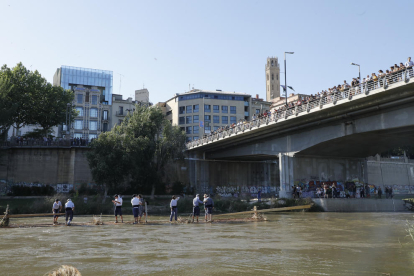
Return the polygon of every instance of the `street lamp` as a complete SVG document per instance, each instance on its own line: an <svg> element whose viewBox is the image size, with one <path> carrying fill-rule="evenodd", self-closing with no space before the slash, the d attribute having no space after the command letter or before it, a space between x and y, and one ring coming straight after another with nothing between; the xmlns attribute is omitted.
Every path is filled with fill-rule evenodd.
<svg viewBox="0 0 414 276"><path fill-rule="evenodd" d="M360 65L355 63L351 63L351 65L358 66L359 70L359 82L361 82L360 69Z"/></svg>
<svg viewBox="0 0 414 276"><path fill-rule="evenodd" d="M288 98L287 92L287 88L286 73L286 54L294 54L294 52L284 52L284 66L285 82L285 86L284 88L285 92L286 104L286 108L288 104L287 103L287 96Z"/></svg>

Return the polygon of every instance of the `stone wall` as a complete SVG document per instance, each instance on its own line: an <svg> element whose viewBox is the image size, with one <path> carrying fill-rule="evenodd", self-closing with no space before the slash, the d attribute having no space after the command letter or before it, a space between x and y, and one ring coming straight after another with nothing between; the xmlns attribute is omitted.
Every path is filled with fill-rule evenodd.
<svg viewBox="0 0 414 276"><path fill-rule="evenodd" d="M2 150L2 154L0 158L0 180L13 183L25 182L30 183L35 182L45 184L70 184L91 183L93 182L88 163L85 154L88 150L87 148L77 148L74 147L70 148L11 148L6 150Z"/></svg>

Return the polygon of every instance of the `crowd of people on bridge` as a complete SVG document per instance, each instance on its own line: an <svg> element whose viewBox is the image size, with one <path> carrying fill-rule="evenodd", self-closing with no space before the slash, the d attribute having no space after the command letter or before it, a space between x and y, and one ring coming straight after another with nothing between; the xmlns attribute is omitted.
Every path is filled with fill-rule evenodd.
<svg viewBox="0 0 414 276"><path fill-rule="evenodd" d="M319 101L323 97L327 97L327 102L331 102L335 94L340 94L343 98L346 91L350 91L352 95L358 94L366 89L370 90L375 89L384 85L384 78L390 84L403 80L403 75L400 73L406 70L409 77L414 77L413 69L414 63L409 56L405 63L401 62L399 64L395 64L385 71L379 69L378 74L374 73L368 75L361 81L359 77L352 78L351 84L344 80L343 84L339 84L327 89L308 96L299 95L297 100L289 102L284 105L274 109L273 112L266 110L265 112L258 114L253 114L250 122L254 122L257 120L269 118L273 117L273 119L287 110L302 106L313 101ZM250 123L246 120L240 119L239 122L220 127L210 133L204 134L203 138L218 134Z"/></svg>

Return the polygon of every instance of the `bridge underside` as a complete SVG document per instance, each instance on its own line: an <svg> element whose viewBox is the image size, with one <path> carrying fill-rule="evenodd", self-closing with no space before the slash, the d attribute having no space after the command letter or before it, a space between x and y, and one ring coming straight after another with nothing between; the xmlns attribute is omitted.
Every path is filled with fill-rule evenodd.
<svg viewBox="0 0 414 276"><path fill-rule="evenodd" d="M361 158L375 155L401 146L414 144L414 126L412 127L408 127L369 132L350 135L320 143L316 145L296 153L297 156L333 156Z"/></svg>

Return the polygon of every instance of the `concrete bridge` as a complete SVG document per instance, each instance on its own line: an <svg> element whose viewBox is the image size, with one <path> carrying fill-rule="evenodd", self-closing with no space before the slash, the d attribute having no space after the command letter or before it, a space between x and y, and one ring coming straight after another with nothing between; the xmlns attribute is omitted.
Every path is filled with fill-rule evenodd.
<svg viewBox="0 0 414 276"><path fill-rule="evenodd" d="M338 181L345 182L351 180L368 183L365 158L398 146L414 144L414 78L409 76L409 71L400 71L399 73L383 78L375 82L369 82L363 85L322 97L306 104L282 112L265 119L257 120L217 134L186 144L190 160L210 160L255 161L274 160L278 165L280 180L274 185L279 185L281 196L289 196L290 187L297 182L322 181ZM414 185L414 174L411 181Z"/></svg>

